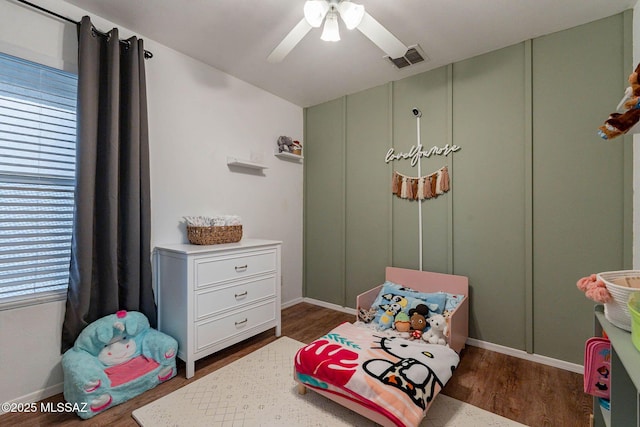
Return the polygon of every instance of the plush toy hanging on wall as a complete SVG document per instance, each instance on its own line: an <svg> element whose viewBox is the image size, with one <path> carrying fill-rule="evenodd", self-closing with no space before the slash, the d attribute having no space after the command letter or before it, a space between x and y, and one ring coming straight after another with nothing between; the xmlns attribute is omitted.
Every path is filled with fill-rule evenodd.
<svg viewBox="0 0 640 427"><path fill-rule="evenodd" d="M422 200L434 198L449 191L449 175L447 165L437 171L429 175L418 177L410 177L397 172L393 172L392 183L392 193L401 198L412 200Z"/></svg>
<svg viewBox="0 0 640 427"><path fill-rule="evenodd" d="M618 105L617 110L625 109L622 113L618 112L612 113L602 126L599 127L598 133L601 138L609 140L626 133L637 124L640 119L640 63L633 72L629 75L628 80L630 85L625 91L625 95Z"/></svg>

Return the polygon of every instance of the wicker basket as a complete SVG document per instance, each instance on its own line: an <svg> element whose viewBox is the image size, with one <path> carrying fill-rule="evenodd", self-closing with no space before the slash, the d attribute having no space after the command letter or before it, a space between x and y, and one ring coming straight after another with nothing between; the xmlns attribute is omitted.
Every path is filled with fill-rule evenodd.
<svg viewBox="0 0 640 427"><path fill-rule="evenodd" d="M236 226L211 226L207 227L187 226L187 236L190 243L200 245L209 245L227 243L232 243L240 241L242 237L242 225Z"/></svg>
<svg viewBox="0 0 640 427"><path fill-rule="evenodd" d="M614 271L598 273L597 277L604 282L605 286L612 296L612 301L604 305L604 310L606 319L616 326L627 331L631 331L631 317L628 306L629 296L635 291L639 291L640 289L632 286L640 286L640 270L621 270L619 271Z"/></svg>

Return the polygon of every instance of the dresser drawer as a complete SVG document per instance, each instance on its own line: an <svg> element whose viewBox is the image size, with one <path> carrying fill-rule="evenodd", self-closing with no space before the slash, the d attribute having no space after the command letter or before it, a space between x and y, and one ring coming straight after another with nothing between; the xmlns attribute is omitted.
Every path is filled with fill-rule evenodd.
<svg viewBox="0 0 640 427"><path fill-rule="evenodd" d="M197 259L195 262L195 286L199 288L231 280L258 274L276 271L276 251L264 251L262 252L256 252L225 256Z"/></svg>
<svg viewBox="0 0 640 427"><path fill-rule="evenodd" d="M253 328L269 322L275 322L276 318L276 313L275 300L271 300L258 305L252 306L220 318L200 322L195 325L195 346L194 351L198 352L222 340L249 332Z"/></svg>
<svg viewBox="0 0 640 427"><path fill-rule="evenodd" d="M238 306L247 304L270 297L275 297L276 293L276 279L274 275L266 278L250 279L234 285L207 288L198 292L196 296L195 307L195 321L199 320L216 313L231 309Z"/></svg>

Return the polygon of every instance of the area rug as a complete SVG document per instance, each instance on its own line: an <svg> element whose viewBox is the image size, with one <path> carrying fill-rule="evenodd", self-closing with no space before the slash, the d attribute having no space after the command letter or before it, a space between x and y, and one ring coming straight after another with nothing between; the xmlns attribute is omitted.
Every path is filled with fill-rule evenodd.
<svg viewBox="0 0 640 427"><path fill-rule="evenodd" d="M270 426L376 426L373 422L313 392L298 395L293 375L293 356L304 344L287 337L281 338L222 368L133 412L132 416L142 427L171 426L245 427ZM523 425L468 404L440 394L428 412L421 425L425 427L472 427L485 426L510 427Z"/></svg>

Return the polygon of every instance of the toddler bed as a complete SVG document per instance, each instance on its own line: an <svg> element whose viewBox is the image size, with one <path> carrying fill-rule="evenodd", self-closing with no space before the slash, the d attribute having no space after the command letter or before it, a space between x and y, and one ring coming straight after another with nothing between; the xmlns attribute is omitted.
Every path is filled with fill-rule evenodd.
<svg viewBox="0 0 640 427"><path fill-rule="evenodd" d="M459 354L465 344L468 334L468 279L462 276L386 267L386 283L357 296L357 309L376 309L375 317L371 323L358 322L341 324L322 337L299 350L294 359L294 377L298 383L299 393L304 394L308 388L384 426L418 426L435 398L452 375L459 362ZM419 305L421 310L428 308L427 318L442 313L447 317L448 333L447 345L431 344L420 338L413 338L409 332L397 332L388 318L398 318L398 313L414 313Z"/></svg>

